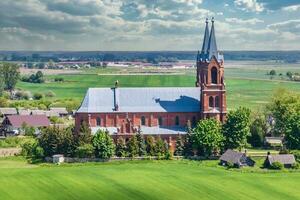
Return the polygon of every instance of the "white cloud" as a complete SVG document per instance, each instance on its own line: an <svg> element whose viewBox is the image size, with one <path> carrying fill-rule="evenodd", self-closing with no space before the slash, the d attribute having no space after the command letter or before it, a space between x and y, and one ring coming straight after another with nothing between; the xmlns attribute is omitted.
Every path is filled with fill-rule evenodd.
<svg viewBox="0 0 300 200"><path fill-rule="evenodd" d="M256 0L235 0L234 3L237 7L243 10L256 12L260 12L264 11L264 5L262 3L258 3Z"/></svg>
<svg viewBox="0 0 300 200"><path fill-rule="evenodd" d="M248 25L246 24L254 25L258 23L263 23L264 21L257 18L248 19L246 20L235 18L226 18L225 21L227 22L243 25Z"/></svg>
<svg viewBox="0 0 300 200"><path fill-rule="evenodd" d="M296 5L295 5L284 7L283 6L282 10L290 12L294 12L299 10L300 12L300 4Z"/></svg>

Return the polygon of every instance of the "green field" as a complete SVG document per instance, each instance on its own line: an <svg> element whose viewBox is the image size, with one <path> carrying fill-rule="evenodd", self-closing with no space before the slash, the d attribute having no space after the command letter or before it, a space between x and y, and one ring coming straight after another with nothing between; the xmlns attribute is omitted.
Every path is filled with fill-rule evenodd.
<svg viewBox="0 0 300 200"><path fill-rule="evenodd" d="M294 199L300 199L300 172L262 172L232 171L216 165L216 161L206 161L202 163L198 161L133 161L91 164L71 164L59 166L51 165L30 165L19 159L13 158L2 159L0 161L0 200L39 199L45 200L68 199L76 199L80 200L89 199L168 199L172 200L177 199L214 199L231 200L241 199L245 200L256 199L271 199L275 200Z"/></svg>
<svg viewBox="0 0 300 200"><path fill-rule="evenodd" d="M89 87L112 87L115 81L119 79L120 87L177 87L193 87L195 83L195 76L190 74L190 73L178 75L99 75L94 73L94 74L51 75L47 76L47 82L43 84L39 84L20 82L18 83L17 87L22 89L31 91L33 93L38 92L45 93L48 91L53 91L58 99L71 98L76 99L79 103L82 99L86 91ZM235 108L239 106L246 106L252 108L258 108L264 106L270 99L275 89L281 88L285 88L296 92L300 92L300 83L298 82L263 79L251 79L251 77L240 78L241 74L231 75L229 72L226 79L227 99L229 108ZM64 77L64 82L58 83L53 81L55 77ZM248 75L252 73L249 72Z"/></svg>

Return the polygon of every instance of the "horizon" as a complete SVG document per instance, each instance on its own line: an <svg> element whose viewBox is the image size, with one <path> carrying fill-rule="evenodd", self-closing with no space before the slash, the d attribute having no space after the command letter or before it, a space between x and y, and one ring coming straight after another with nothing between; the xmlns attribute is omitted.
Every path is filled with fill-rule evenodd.
<svg viewBox="0 0 300 200"><path fill-rule="evenodd" d="M107 0L103 1L93 0L31 0L17 1L1 0L0 5L0 51L73 51L77 52L90 51L131 51L135 52L152 51L196 51L201 49L205 24L205 18L215 18L216 37L219 51L300 51L300 3L296 0L281 1L277 0L272 1L264 0L217 0L213 2L206 0L177 0L149 2L144 0L134 1L115 1Z"/></svg>

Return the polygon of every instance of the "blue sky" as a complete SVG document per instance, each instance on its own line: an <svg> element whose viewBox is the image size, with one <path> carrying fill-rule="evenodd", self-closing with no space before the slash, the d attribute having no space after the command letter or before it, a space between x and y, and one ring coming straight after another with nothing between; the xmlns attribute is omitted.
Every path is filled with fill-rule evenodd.
<svg viewBox="0 0 300 200"><path fill-rule="evenodd" d="M0 50L120 50L199 50L201 45L206 17L215 17L215 24L218 46L220 50L300 50L300 0L187 0L96 0L0 0Z"/></svg>

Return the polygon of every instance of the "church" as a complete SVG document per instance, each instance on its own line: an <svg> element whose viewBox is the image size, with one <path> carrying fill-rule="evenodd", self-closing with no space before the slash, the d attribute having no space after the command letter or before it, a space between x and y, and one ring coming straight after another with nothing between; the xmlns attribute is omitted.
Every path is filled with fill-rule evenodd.
<svg viewBox="0 0 300 200"><path fill-rule="evenodd" d="M89 88L80 107L75 114L75 127L78 132L82 123L85 122L89 125L93 133L97 132L99 129L108 131L114 139L120 136L127 138L136 133L141 132L145 135L159 136L168 141L169 145L174 148L177 136L186 134L188 124L193 127L200 119L211 118L215 118L221 122L224 122L226 117L226 93L224 79L224 59L222 54L218 51L215 33L214 22L212 18L210 31L208 19L206 22L203 43L200 53L198 50L196 62L197 67L195 87L156 87L134 88L122 88L118 87L118 81L113 88Z"/></svg>

